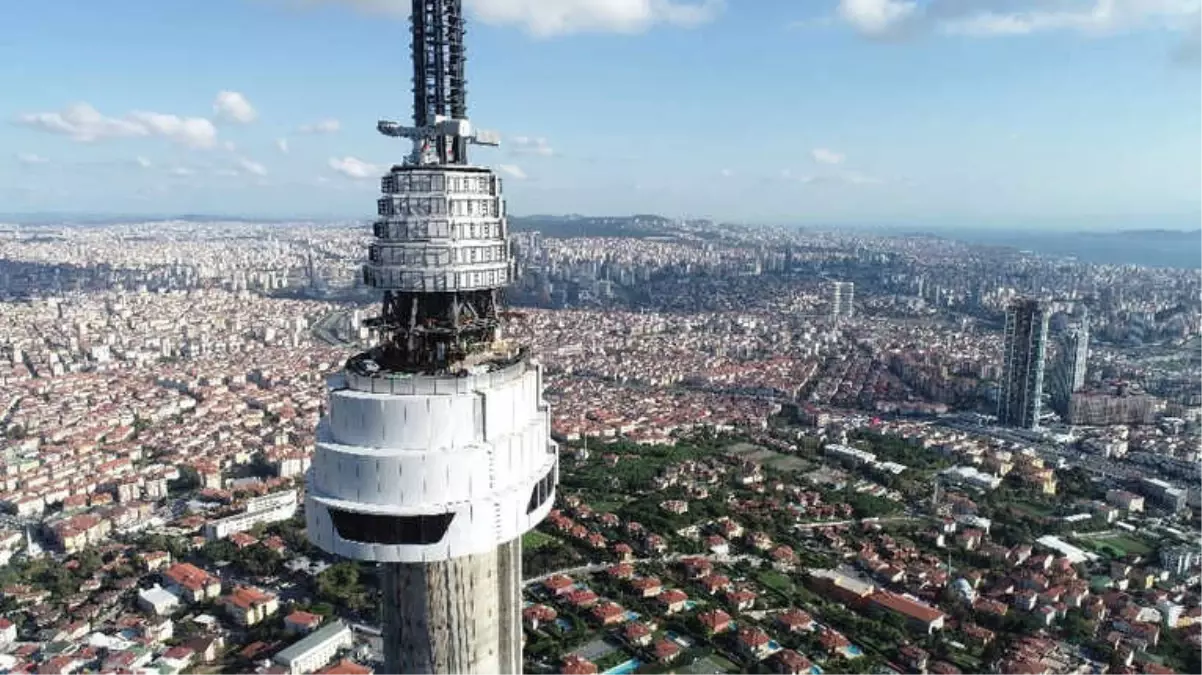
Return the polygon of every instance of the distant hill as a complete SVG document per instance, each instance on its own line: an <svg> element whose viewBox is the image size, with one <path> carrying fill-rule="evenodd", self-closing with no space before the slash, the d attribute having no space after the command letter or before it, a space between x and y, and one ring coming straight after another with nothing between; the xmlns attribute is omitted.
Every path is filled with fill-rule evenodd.
<svg viewBox="0 0 1202 675"><path fill-rule="evenodd" d="M642 215L607 217L583 216L574 214L561 216L550 215L514 216L509 217L510 228L516 231L538 231L549 237L565 238L574 237L622 237L635 238L670 235L673 231L671 220L658 215Z"/></svg>

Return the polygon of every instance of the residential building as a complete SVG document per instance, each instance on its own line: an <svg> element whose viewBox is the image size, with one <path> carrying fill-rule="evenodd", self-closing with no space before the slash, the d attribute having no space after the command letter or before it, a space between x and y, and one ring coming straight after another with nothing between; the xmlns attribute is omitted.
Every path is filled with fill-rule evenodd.
<svg viewBox="0 0 1202 675"><path fill-rule="evenodd" d="M349 626L340 620L335 620L320 628L276 654L273 661L287 668L290 675L300 675L313 672L325 666L342 650L351 648L353 644L353 637Z"/></svg>
<svg viewBox="0 0 1202 675"><path fill-rule="evenodd" d="M201 602L206 599L215 599L221 594L221 583L220 579L189 563L177 563L168 567L161 575L168 590L190 603Z"/></svg>
<svg viewBox="0 0 1202 675"><path fill-rule="evenodd" d="M244 626L254 625L275 614L278 609L278 600L275 595L247 586L237 586L232 593L222 598L222 605L226 612L238 624Z"/></svg>
<svg viewBox="0 0 1202 675"><path fill-rule="evenodd" d="M235 533L249 530L259 523L266 524L289 520L296 514L298 503L296 490L287 490L250 499L246 502L243 512L207 523L204 528L204 536L210 540L224 539Z"/></svg>

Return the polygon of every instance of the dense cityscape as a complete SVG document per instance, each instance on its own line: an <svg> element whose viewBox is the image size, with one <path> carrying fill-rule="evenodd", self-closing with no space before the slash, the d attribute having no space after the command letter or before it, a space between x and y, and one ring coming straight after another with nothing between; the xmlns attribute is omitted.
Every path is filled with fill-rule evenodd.
<svg viewBox="0 0 1202 675"><path fill-rule="evenodd" d="M1178 78L1202 65L1199 0L1030 2L623 0L330 0L109 5L13 3L0 44L0 80L13 95L0 145L19 147L0 182L0 673L349 675L918 674L1092 675L1202 673L1202 257L1198 257L1198 88ZM218 91L201 113L196 91Z"/></svg>
<svg viewBox="0 0 1202 675"><path fill-rule="evenodd" d="M1101 265L934 238L637 218L560 219L580 234L562 237L547 223L511 219L518 277L507 291L506 336L529 345L540 363L561 459L559 494L546 520L524 536L522 628L525 672L1005 672L1197 672L1201 632L1198 453L1202 406L1198 270ZM369 228L360 223L171 222L0 227L0 424L4 465L0 667L9 672L384 672L375 567L327 555L305 536L304 492L329 378L357 351L380 340L376 301L359 272Z"/></svg>

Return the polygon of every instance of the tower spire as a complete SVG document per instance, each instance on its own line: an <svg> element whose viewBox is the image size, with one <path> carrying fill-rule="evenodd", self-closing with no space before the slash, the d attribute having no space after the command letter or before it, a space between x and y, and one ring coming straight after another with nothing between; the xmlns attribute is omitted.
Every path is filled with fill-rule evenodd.
<svg viewBox="0 0 1202 675"><path fill-rule="evenodd" d="M376 128L384 135L407 138L413 141L413 150L406 163L418 165L467 165L467 145L474 144L495 146L499 144L496 134L473 130L467 116L464 32L462 0L412 0L411 21L413 76L413 127L406 127L392 121L381 120Z"/></svg>

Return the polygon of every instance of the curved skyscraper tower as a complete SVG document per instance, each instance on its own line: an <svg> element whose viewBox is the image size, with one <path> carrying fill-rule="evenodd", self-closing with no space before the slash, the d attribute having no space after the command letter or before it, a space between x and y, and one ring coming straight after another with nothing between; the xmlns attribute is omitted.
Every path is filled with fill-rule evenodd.
<svg viewBox="0 0 1202 675"><path fill-rule="evenodd" d="M373 321L383 337L377 346L348 360L343 371L331 378L328 414L318 425L316 449L308 479L306 518L310 540L323 550L354 560L380 562L386 670L390 673L518 673L521 668L521 536L548 515L558 481L557 448L550 439L550 412L543 398L541 369L523 347L503 338L500 294L511 278L512 267L501 182L489 169L467 164L468 145L496 143L472 128L466 117L461 0L413 0L414 125L382 121L377 128L385 135L413 140L413 152L384 176L364 280L383 294L382 314Z"/></svg>

